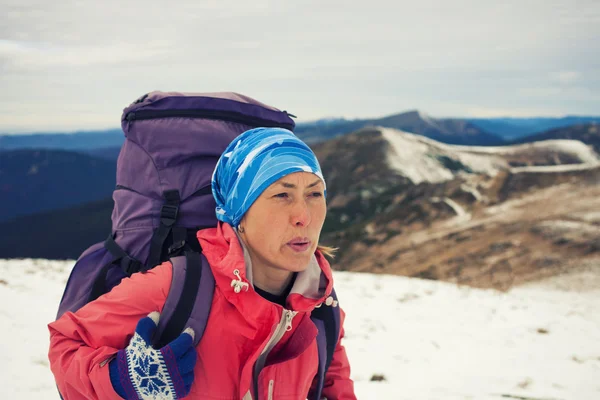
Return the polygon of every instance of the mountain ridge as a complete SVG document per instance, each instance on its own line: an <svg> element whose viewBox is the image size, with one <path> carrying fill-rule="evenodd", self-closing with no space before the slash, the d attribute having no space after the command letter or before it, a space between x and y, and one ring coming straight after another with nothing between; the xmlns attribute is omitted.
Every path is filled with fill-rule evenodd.
<svg viewBox="0 0 600 400"><path fill-rule="evenodd" d="M477 287L503 289L564 272L576 262L586 262L600 256L600 217L596 211L600 205L600 166L597 152L579 141L552 141L501 147L474 147L443 144L422 136L382 127L371 127L315 145L314 149L328 183L328 211L321 237L322 243L341 248L332 264L337 269L403 275L454 282ZM41 229L26 234L31 242L45 241L46 251L62 251L65 258L76 256L95 241L101 241L110 229L111 200L75 207L57 212L19 218L0 224L0 232L15 232L15 228L37 224ZM28 257L27 242L0 236L0 257ZM73 239L82 233L82 225L91 239L75 248ZM42 234L49 231L61 232L52 238ZM50 258L38 252L36 256Z"/></svg>
<svg viewBox="0 0 600 400"><path fill-rule="evenodd" d="M70 206L96 200L110 195L115 186L116 176L116 162L72 151L40 149L35 150L27 149L19 149L0 153L0 174L2 178L0 189L3 199L0 211L0 221L22 215Z"/></svg>

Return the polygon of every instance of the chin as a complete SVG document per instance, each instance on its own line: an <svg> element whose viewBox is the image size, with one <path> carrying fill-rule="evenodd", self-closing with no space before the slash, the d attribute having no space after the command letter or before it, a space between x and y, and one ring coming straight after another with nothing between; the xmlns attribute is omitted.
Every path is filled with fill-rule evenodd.
<svg viewBox="0 0 600 400"><path fill-rule="evenodd" d="M300 272L306 270L310 262L310 260L312 255L311 253L311 256L299 257L296 258L292 260L290 260L284 263L283 269L293 272Z"/></svg>

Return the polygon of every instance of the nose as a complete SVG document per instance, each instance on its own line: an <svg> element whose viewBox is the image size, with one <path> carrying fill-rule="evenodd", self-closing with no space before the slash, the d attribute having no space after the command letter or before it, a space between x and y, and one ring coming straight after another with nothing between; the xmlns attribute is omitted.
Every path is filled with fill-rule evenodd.
<svg viewBox="0 0 600 400"><path fill-rule="evenodd" d="M303 227L309 225L311 221L311 215L309 207L305 199L297 201L292 210L291 217L291 223L295 226L299 227Z"/></svg>

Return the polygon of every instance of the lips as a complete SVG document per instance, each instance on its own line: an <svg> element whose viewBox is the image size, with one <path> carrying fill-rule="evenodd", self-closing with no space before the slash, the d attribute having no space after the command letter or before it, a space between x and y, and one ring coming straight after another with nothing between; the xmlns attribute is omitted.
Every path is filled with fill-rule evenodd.
<svg viewBox="0 0 600 400"><path fill-rule="evenodd" d="M297 237L299 238L295 238L286 244L294 251L297 252L303 252L309 249L311 244L311 241L307 238L303 238Z"/></svg>

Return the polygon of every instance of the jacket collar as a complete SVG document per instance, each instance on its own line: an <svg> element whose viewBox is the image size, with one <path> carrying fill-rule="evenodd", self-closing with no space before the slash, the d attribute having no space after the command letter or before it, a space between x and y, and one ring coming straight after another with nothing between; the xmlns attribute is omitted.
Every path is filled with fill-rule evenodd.
<svg viewBox="0 0 600 400"><path fill-rule="evenodd" d="M250 258L234 230L229 224L220 222L216 228L200 230L197 234L198 239L215 277L216 284L227 299L237 307L245 314L265 311L263 307L278 307L259 296L253 288ZM299 272L297 276L288 299L286 308L301 312L310 312L317 306L324 302L331 292L333 287L332 272L329 264L323 255L318 250L312 257L308 267L303 271ZM236 292L236 286L240 288Z"/></svg>

